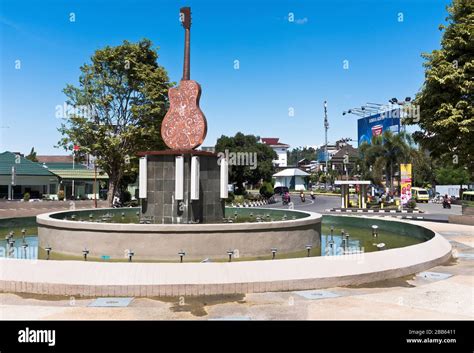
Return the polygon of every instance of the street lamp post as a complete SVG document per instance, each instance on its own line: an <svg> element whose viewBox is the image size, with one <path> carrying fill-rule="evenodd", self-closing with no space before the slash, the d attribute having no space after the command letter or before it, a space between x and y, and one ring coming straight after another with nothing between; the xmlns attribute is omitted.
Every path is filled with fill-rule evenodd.
<svg viewBox="0 0 474 353"><path fill-rule="evenodd" d="M327 101L324 101L324 118L325 138L325 176L326 174L325 183L325 188L327 191L328 181L328 142L327 137L329 125L327 115Z"/></svg>

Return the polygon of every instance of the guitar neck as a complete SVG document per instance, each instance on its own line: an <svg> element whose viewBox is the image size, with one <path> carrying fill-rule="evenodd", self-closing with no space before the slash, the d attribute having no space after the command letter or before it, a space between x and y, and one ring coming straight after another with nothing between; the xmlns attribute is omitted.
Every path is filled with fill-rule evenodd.
<svg viewBox="0 0 474 353"><path fill-rule="evenodd" d="M190 80L190 29L185 28L185 41L184 54L183 75L182 80Z"/></svg>

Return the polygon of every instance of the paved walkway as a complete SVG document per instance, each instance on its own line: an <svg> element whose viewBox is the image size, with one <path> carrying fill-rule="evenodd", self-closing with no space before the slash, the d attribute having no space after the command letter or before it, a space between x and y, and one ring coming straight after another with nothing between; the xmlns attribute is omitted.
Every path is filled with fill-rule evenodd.
<svg viewBox="0 0 474 353"><path fill-rule="evenodd" d="M457 259L443 265L431 269L429 271L450 275L447 279L426 278L419 276L414 276L354 287L334 287L322 291L255 293L251 294L203 297L135 298L129 306L124 308L107 308L87 307L95 298L86 299L7 294L0 294L0 319L7 320L64 320L88 320L92 319L117 320L218 319L254 320L279 319L344 320L348 319L403 320L474 320L474 251L473 247L474 227L426 222L427 226L440 233L450 241Z"/></svg>

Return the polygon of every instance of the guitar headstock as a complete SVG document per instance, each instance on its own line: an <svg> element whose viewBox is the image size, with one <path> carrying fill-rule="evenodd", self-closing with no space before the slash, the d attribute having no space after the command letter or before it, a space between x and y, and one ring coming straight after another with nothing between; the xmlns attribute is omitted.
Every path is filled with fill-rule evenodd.
<svg viewBox="0 0 474 353"><path fill-rule="evenodd" d="M180 10L180 20L184 28L189 30L191 26L191 11L190 7L182 7Z"/></svg>

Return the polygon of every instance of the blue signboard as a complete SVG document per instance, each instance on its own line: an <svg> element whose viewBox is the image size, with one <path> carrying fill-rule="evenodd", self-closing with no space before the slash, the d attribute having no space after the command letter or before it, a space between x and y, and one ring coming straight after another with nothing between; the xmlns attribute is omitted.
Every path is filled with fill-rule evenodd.
<svg viewBox="0 0 474 353"><path fill-rule="evenodd" d="M397 134L400 130L400 109L394 109L389 111L358 119L358 143L359 147L363 142L371 143L372 137L382 135L385 131L389 130Z"/></svg>
<svg viewBox="0 0 474 353"><path fill-rule="evenodd" d="M319 150L317 154L317 161L320 162L325 162L330 159L328 158L329 152L327 154L326 151L323 149L325 148L323 148Z"/></svg>

